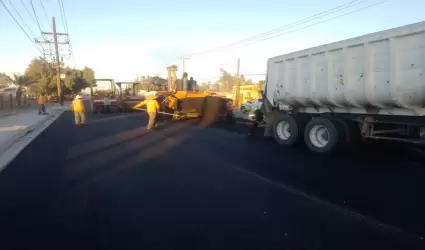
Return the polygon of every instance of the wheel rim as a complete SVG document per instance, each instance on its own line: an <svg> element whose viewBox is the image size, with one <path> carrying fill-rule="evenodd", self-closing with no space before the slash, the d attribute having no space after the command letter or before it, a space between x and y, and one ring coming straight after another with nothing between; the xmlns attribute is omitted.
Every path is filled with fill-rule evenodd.
<svg viewBox="0 0 425 250"><path fill-rule="evenodd" d="M288 140L290 137L291 136L290 125L289 123L285 121L282 121L277 124L277 133L278 137L282 140Z"/></svg>
<svg viewBox="0 0 425 250"><path fill-rule="evenodd" d="M330 135L328 130L322 125L314 125L311 129L309 135L310 142L316 147L318 148L322 148L328 145Z"/></svg>

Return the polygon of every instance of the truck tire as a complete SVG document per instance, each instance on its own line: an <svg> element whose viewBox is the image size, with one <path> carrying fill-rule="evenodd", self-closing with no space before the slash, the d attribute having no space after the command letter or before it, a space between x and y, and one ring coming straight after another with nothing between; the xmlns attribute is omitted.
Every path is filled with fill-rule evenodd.
<svg viewBox="0 0 425 250"><path fill-rule="evenodd" d="M329 154L333 152L337 149L345 148L345 145L347 145L347 135L344 128L342 120L335 118L328 118L320 117L312 119L308 122L305 128L304 135L304 140L308 148L312 151L316 153Z"/></svg>
<svg viewBox="0 0 425 250"><path fill-rule="evenodd" d="M359 145L361 136L360 134L360 130L355 122L349 119L337 118L333 118L335 122L339 123L339 127L340 126L342 131L340 131L341 137L343 136L344 140L340 140L340 145L342 150L345 151L350 151L355 148Z"/></svg>
<svg viewBox="0 0 425 250"><path fill-rule="evenodd" d="M274 120L273 127L273 136L276 142L281 145L288 146L292 146L297 144L301 141L302 137L303 122L301 122L301 119L296 119L298 118L287 114L282 115L278 115Z"/></svg>

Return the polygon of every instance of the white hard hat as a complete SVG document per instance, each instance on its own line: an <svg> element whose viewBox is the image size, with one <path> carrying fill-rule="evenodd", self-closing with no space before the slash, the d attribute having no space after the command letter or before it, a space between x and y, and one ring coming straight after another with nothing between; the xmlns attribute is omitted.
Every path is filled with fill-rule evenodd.
<svg viewBox="0 0 425 250"><path fill-rule="evenodd" d="M81 99L82 98L81 95L77 95L76 94L75 99Z"/></svg>

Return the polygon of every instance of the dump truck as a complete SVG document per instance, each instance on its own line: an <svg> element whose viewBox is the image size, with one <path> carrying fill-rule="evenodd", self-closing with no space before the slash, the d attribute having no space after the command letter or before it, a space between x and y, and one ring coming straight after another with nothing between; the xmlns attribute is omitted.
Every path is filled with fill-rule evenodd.
<svg viewBox="0 0 425 250"><path fill-rule="evenodd" d="M330 153L336 150L349 148L362 140L382 140L411 143L424 145L425 133L425 22L413 24L324 45L271 58L267 62L267 69L263 107L267 123L264 136L273 137L280 145L291 146L304 142L311 151L319 153Z"/></svg>

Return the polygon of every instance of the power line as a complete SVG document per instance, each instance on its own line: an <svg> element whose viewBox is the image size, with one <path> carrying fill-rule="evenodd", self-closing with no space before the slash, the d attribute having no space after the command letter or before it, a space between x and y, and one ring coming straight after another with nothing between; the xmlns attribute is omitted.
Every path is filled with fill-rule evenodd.
<svg viewBox="0 0 425 250"><path fill-rule="evenodd" d="M64 24L65 32L68 33L68 38L70 53L71 56L74 64L74 68L76 68L76 64L75 57L73 51L73 49L71 41L69 34L68 26L67 21L66 14L63 2L62 0L58 0L58 2L61 12L62 17Z"/></svg>
<svg viewBox="0 0 425 250"><path fill-rule="evenodd" d="M30 3L36 20L36 22L41 33L43 33L42 29L40 25L39 20L34 7L33 2L34 1L30 0Z"/></svg>
<svg viewBox="0 0 425 250"><path fill-rule="evenodd" d="M41 53L43 52L38 48L34 42L23 28L12 14L6 6L3 1L4 0L0 0L1 3L6 10L13 19L15 22L24 33L31 42L32 43L34 44L37 50Z"/></svg>
<svg viewBox="0 0 425 250"><path fill-rule="evenodd" d="M303 24L326 16L354 6L368 1L370 0L355 0L350 2L333 8L314 15L306 18L275 29L247 38L237 42L226 45L220 48L226 47L230 47L249 41L257 39L255 38L260 38L271 34L276 33L279 31L285 30L289 28L295 27L301 24Z"/></svg>
<svg viewBox="0 0 425 250"><path fill-rule="evenodd" d="M274 36L268 37L264 39L256 41L254 41L245 45L246 46L259 42L264 41L271 39L291 33L308 28L314 26L333 20L361 11L367 9L384 3L389 1L390 0L386 0L373 4L369 5L365 7L357 9L353 11L342 14L325 20L318 22L293 30L280 34L278 34Z"/></svg>
<svg viewBox="0 0 425 250"><path fill-rule="evenodd" d="M8 0L9 3L13 9L17 14L22 21L22 22L27 28L31 34L34 38L36 37L32 31L26 23L25 21L14 6L11 1L12 0Z"/></svg>
<svg viewBox="0 0 425 250"><path fill-rule="evenodd" d="M314 20L325 17L329 15L354 6L366 2L370 0L356 0L333 8L322 12L301 20L289 24L272 30L267 32L262 33L245 39L222 46L215 48L191 54L191 56L213 52L219 50L223 50L232 47L236 45L244 45L244 43L276 33L290 28L298 26L301 24L307 23ZM377 5L377 4L373 4L375 5L370 5L365 8L368 8ZM358 10L354 11L349 13L349 14L359 11ZM320 22L313 25L319 24L324 22ZM380 4L387 1L382 1L384 2L377 3ZM327 21L335 19L328 19ZM339 18L344 15L340 15ZM363 8L359 10L366 9ZM309 25L305 27L310 27ZM253 43L248 43L249 45ZM289 31L292 32L294 31ZM275 37L277 36L272 36Z"/></svg>
<svg viewBox="0 0 425 250"><path fill-rule="evenodd" d="M60 9L62 17L64 28L66 33L68 33L68 31L67 18L66 18L64 5L62 0L58 0L58 2Z"/></svg>
<svg viewBox="0 0 425 250"><path fill-rule="evenodd" d="M23 1L24 0L20 0L21 3L31 18L34 22L36 22L35 18L34 18L28 9Z"/></svg>
<svg viewBox="0 0 425 250"><path fill-rule="evenodd" d="M51 25L50 20L45 7L42 1L43 0L40 0L40 3L44 12L46 18L48 22L50 27L52 28L50 29L53 29L52 24Z"/></svg>
<svg viewBox="0 0 425 250"><path fill-rule="evenodd" d="M51 29L53 29L53 27L51 23L50 24L50 19L47 13L47 11L42 1L43 0L39 0L46 18L47 19L47 23L48 23ZM53 58L53 51L52 53L53 49L51 43L48 44L49 50L49 55L52 60ZM42 34L43 37L46 41L46 37L45 34Z"/></svg>

